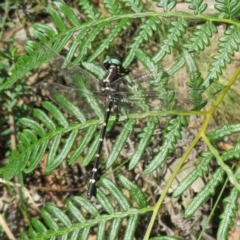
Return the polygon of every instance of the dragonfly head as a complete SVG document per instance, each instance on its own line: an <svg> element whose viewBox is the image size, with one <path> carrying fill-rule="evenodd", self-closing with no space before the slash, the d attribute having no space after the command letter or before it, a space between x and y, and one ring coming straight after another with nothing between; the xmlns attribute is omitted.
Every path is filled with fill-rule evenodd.
<svg viewBox="0 0 240 240"><path fill-rule="evenodd" d="M112 57L108 56L107 56L103 62L103 66L106 67L104 68L108 70L113 63L114 65L122 67L122 63L121 62L118 58L114 56L115 57L111 56Z"/></svg>
<svg viewBox="0 0 240 240"><path fill-rule="evenodd" d="M103 66L104 66L106 70L110 70L109 69L111 65L115 65L116 66L118 71L118 75L119 77L121 76L125 76L125 75L129 74L130 70L129 69L125 69L122 65L122 62L120 61L118 57L114 56L107 56L103 62Z"/></svg>

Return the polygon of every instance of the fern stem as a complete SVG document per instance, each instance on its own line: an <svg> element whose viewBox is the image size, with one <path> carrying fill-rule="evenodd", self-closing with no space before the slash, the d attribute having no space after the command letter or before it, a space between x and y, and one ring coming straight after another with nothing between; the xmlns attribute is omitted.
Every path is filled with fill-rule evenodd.
<svg viewBox="0 0 240 240"><path fill-rule="evenodd" d="M239 185L238 181L234 175L234 174L230 168L224 163L222 158L215 149L210 142L205 134L203 134L202 137L205 142L207 145L212 154L216 157L217 161L221 168L225 171L228 176L230 182L240 191L240 183Z"/></svg>
<svg viewBox="0 0 240 240"><path fill-rule="evenodd" d="M69 30L62 32L55 36L51 39L51 42L54 42L65 35L69 35L82 30L82 29L94 27L99 25L102 23L107 22L107 23L116 21L121 19L134 18L154 17L154 16L158 17L162 17L166 16L171 17L179 17L188 19L192 18L192 14L188 13L176 12L166 12L162 13L150 12L142 12L138 13L131 13L112 16L111 17L101 18L98 20L80 25L80 26L70 28ZM199 20L203 20L208 21L215 22L219 23L219 18L214 16L208 15L199 14L194 16L194 19ZM223 23L227 23L231 25L236 25L234 26L240 27L240 22L238 22L233 19L226 19L222 18L221 21ZM1 84L0 89L4 89L3 88ZM6 87L8 86L3 86Z"/></svg>
<svg viewBox="0 0 240 240"><path fill-rule="evenodd" d="M194 147L201 137L201 131L199 131L199 132L190 145L184 154L171 175L171 176L167 182L167 183L156 205L155 206L152 217L151 218L150 223L146 232L144 239L145 240L149 239L151 231L160 208L163 201L164 201L165 197L166 196L171 185L182 166L190 153Z"/></svg>
<svg viewBox="0 0 240 240"><path fill-rule="evenodd" d="M144 237L144 240L145 240L149 239L151 231L158 213L162 203L163 202L168 191L178 172L193 148L200 139L201 138L203 138L210 150L214 155L217 159L219 164L227 174L229 178L229 179L238 189L240 192L240 186L235 178L233 173L226 164L224 164L222 159L214 149L213 147L207 138L205 134L206 129L213 114L218 106L237 78L240 73L240 67L239 67L232 77L215 102L208 112L206 113L206 117L202 126L199 132L190 145L175 168L173 173L169 179L154 209L148 228Z"/></svg>
<svg viewBox="0 0 240 240"><path fill-rule="evenodd" d="M205 223L200 234L201 235L199 235L197 240L199 240L203 239L202 236L204 232L207 228L208 225L216 210L217 206L218 206L220 201L221 201L223 193L225 189L228 182L228 179L226 179L226 180L222 187L221 191L218 196L217 200L216 200L212 209L211 210L210 214L205 222Z"/></svg>
<svg viewBox="0 0 240 240"><path fill-rule="evenodd" d="M229 90L236 80L240 73L240 66L235 72L233 76L230 80L228 84L225 86L221 93L211 107L206 115L206 119L205 119L202 127L200 131L204 135L206 129L208 125L210 120L216 109L222 101Z"/></svg>

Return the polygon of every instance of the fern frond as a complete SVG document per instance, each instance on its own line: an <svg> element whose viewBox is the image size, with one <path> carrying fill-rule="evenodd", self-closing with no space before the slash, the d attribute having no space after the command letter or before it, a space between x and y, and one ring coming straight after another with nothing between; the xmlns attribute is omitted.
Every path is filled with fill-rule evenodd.
<svg viewBox="0 0 240 240"><path fill-rule="evenodd" d="M76 14L70 7L63 3L59 1L58 2L54 2L55 6L63 13L66 18L67 21L68 19L68 23L72 25L72 26L76 26L76 27L80 25L81 23L81 21L80 21L78 16Z"/></svg>
<svg viewBox="0 0 240 240"><path fill-rule="evenodd" d="M167 0L161 0L157 5L158 7L163 8L164 12L168 12L170 11L176 6L177 2L176 0L171 1Z"/></svg>
<svg viewBox="0 0 240 240"><path fill-rule="evenodd" d="M219 168L213 173L212 177L202 190L195 196L191 202L187 207L185 211L185 217L188 217L195 213L199 207L216 192L216 188L219 184L223 182L225 173L225 171L220 168Z"/></svg>
<svg viewBox="0 0 240 240"><path fill-rule="evenodd" d="M169 153L175 150L175 145L178 139L181 139L182 136L180 132L182 128L187 126L187 122L185 118L180 116L178 117L170 120L164 131L165 131L165 133L163 143L161 147L159 147L158 154L153 158L151 162L147 167L144 172L144 174L148 174L152 172L160 166L162 165L162 164L166 159Z"/></svg>
<svg viewBox="0 0 240 240"><path fill-rule="evenodd" d="M167 53L170 53L170 48L174 46L180 39L186 31L188 24L184 18L179 18L176 20L171 22L170 26L167 31L168 33L166 39L163 39L163 44L159 51L153 58L154 61L157 62L161 61Z"/></svg>
<svg viewBox="0 0 240 240"><path fill-rule="evenodd" d="M238 51L240 42L240 31L238 27L234 26L230 26L226 31L224 36L219 39L219 43L220 42L218 46L219 48L218 53L220 54L213 56L214 62L212 62L210 66L209 73L205 81L206 82L216 79L222 74L222 69L225 68L227 63L230 63L231 59L230 57L233 56L235 51Z"/></svg>
<svg viewBox="0 0 240 240"><path fill-rule="evenodd" d="M197 25L196 28L193 33L191 37L190 35L189 41L190 43L184 45L186 49L190 50L189 51L194 49L194 50L198 51L200 50L204 50L205 47L209 46L210 42L210 38L212 37L213 33L217 33L217 31L218 31L216 27L211 21L207 21L206 23L201 25Z"/></svg>
<svg viewBox="0 0 240 240"><path fill-rule="evenodd" d="M44 137L46 133L43 127L38 123L37 122L30 119L25 118L21 118L23 119L20 119L20 123L26 126L31 129L38 135L41 137Z"/></svg>
<svg viewBox="0 0 240 240"><path fill-rule="evenodd" d="M146 207L148 204L146 198L144 194L139 187L135 184L134 184L127 178L123 175L119 174L118 177L119 180L123 187L128 190L133 197L139 207L142 208Z"/></svg>
<svg viewBox="0 0 240 240"><path fill-rule="evenodd" d="M101 14L95 11L93 5L87 0L81 0L83 1L79 1L79 5L83 10L88 18L93 21L97 19L101 16Z"/></svg>
<svg viewBox="0 0 240 240"><path fill-rule="evenodd" d="M86 148L93 137L95 132L96 132L97 126L92 126L91 128L90 126L83 138L81 142L76 149L72 154L69 160L69 164L71 164L81 155L85 148ZM84 160L83 165L86 165L91 161L87 162L89 161L85 161ZM91 158L92 157L88 158L91 159Z"/></svg>
<svg viewBox="0 0 240 240"><path fill-rule="evenodd" d="M210 141L215 141L231 135L234 134L236 134L240 132L240 124L227 124L229 125L224 125L221 127L214 129L216 130L210 131L212 132L208 134L208 137Z"/></svg>
<svg viewBox="0 0 240 240"><path fill-rule="evenodd" d="M197 180L197 178L202 177L207 173L209 172L209 164L213 157L213 155L209 152L205 152L201 153L201 158L195 169L185 178L182 180L174 191L172 195L173 197L177 197L180 195L193 184L193 182Z"/></svg>
<svg viewBox="0 0 240 240"><path fill-rule="evenodd" d="M130 8L132 11L136 13L141 12L144 6L140 1L141 0L135 0L137 1L133 0L123 0L123 2L125 6Z"/></svg>
<svg viewBox="0 0 240 240"><path fill-rule="evenodd" d="M103 23L98 25L94 30L89 32L90 37L88 36L86 40L85 38L84 44L81 45L81 51L77 58L76 58L74 62L76 63L81 61L83 57L87 54L88 50L91 49L91 45L93 41L98 35L100 33L101 33L108 23L103 22ZM81 40L75 43L77 47L79 44L83 39L79 39ZM95 59L90 57L89 62ZM98 52L98 56L101 52ZM104 49L103 47L102 52ZM78 35L81 36L81 35L82 34ZM110 41L112 40L111 38Z"/></svg>
<svg viewBox="0 0 240 240"><path fill-rule="evenodd" d="M103 3L108 12L112 15L119 15L121 12L121 8L117 1L113 0L103 0Z"/></svg>
<svg viewBox="0 0 240 240"><path fill-rule="evenodd" d="M235 146L231 149L227 151L222 154L223 161L232 160L232 159L236 159L240 158L240 142L237 142Z"/></svg>
<svg viewBox="0 0 240 240"><path fill-rule="evenodd" d="M48 38L50 39L55 37L56 35L55 31L50 27L42 24L36 24L38 23L34 24L35 35L41 42L46 43L48 42ZM65 28L62 28L63 31L65 31Z"/></svg>
<svg viewBox="0 0 240 240"><path fill-rule="evenodd" d="M89 62L93 61L96 57L100 55L104 50L108 48L110 43L119 35L121 31L127 28L130 24L130 20L126 18L127 19L122 19L120 22L115 25L113 29L111 29L110 34L103 40L101 44L88 59Z"/></svg>
<svg viewBox="0 0 240 240"><path fill-rule="evenodd" d="M153 209L147 207L147 202L144 195L141 190L124 176L120 176L120 181L129 191L129 192L136 201L132 203L135 207L129 204L126 198L111 181L105 178L101 179L102 184L106 186L110 194L118 203L119 210L124 210L124 213L115 211L116 207L113 207L108 198L101 190L97 190L97 198L102 207L109 215L105 215L95 208L93 204L81 197L74 197L70 200L67 201L67 208L64 212L53 204L48 204L41 210L41 214L43 221L39 221L35 217L32 221L32 225L30 229L28 239L47 239L51 237L64 237L68 239L74 234L75 234L82 239L88 239L91 228L97 225L98 229L97 236L106 239L106 228L111 229L107 236L111 239L117 239L117 237L120 233L126 239L132 239L134 235L140 219L140 214L144 215ZM124 229L122 225L123 218L128 223ZM92 217L87 220L84 216L86 212ZM24 233L21 239L25 239Z"/></svg>
<svg viewBox="0 0 240 240"><path fill-rule="evenodd" d="M147 41L152 37L154 29L155 30L156 30L158 25L161 24L161 20L157 17L150 17L150 18L140 25L139 30L138 36L134 38L132 43L129 47L130 50L127 57L126 58L123 65L126 66L128 66L131 62L135 56L135 49L138 49L139 47L143 42L143 41Z"/></svg>
<svg viewBox="0 0 240 240"><path fill-rule="evenodd" d="M48 11L49 13L52 17L56 25L56 29L57 28L59 32L65 32L67 29L67 27L64 21L64 20L60 14L59 11L55 10L57 9L51 8L49 6Z"/></svg>
<svg viewBox="0 0 240 240"><path fill-rule="evenodd" d="M156 127L159 122L156 118L150 118L146 126L144 127L142 131L138 136L139 141L136 146L135 148L136 150L132 156L131 155L131 159L129 163L128 169L131 170L138 164L141 159L142 155L144 154L145 150L148 145Z"/></svg>
<svg viewBox="0 0 240 240"><path fill-rule="evenodd" d="M54 123L51 118L49 118L47 114L39 109L34 109L33 111L33 115L37 118L42 122L44 122L46 127L50 130L54 130L56 129L56 125ZM62 123L63 128L64 127L69 125L68 124L66 118L63 117L61 122L61 119L60 121L60 125L62 121ZM58 115L63 116L59 111L60 115L59 113ZM45 102L45 106L46 104L48 102ZM52 107L51 110L53 109ZM55 115L56 117L56 114L54 114Z"/></svg>
<svg viewBox="0 0 240 240"><path fill-rule="evenodd" d="M65 106L70 112L76 109L76 111L73 115L79 120L83 120L84 124L69 124L67 120L60 110L56 106L49 102L43 102L43 107L50 112L53 118L49 118L46 113L38 109L34 110L34 114L41 122L41 124L33 120L25 118L20 119L20 123L29 128L29 129L23 131L19 136L21 143L16 151L11 154L9 162L4 171L4 178L8 179L13 177L16 174L24 170L27 173L31 172L36 168L46 152L47 147L49 148L49 152L45 171L50 172L62 163L71 151L70 160L72 161L78 157L84 147L91 139L96 129L97 122L91 121L87 122L83 119L79 110L72 104L65 102ZM81 128L85 128L88 126L94 125L88 129L87 133L91 134L83 137L83 141L78 148L71 152L75 143L76 136ZM61 142L63 135L65 136L68 134L64 142ZM17 157L21 159L16 166L16 161Z"/></svg>
<svg viewBox="0 0 240 240"><path fill-rule="evenodd" d="M95 154L97 150L98 145L100 137L101 136L97 136L89 147L88 151L84 158L83 162L83 166L87 166L91 161L95 155Z"/></svg>
<svg viewBox="0 0 240 240"><path fill-rule="evenodd" d="M229 228L234 225L233 219L236 218L236 212L238 209L238 203L237 203L239 196L239 191L235 188L231 190L230 195L223 200L225 207L223 212L220 216L221 221L218 230L217 235L217 239L222 240L227 239Z"/></svg>
<svg viewBox="0 0 240 240"><path fill-rule="evenodd" d="M86 119L82 112L71 102L61 94L55 94L55 100L60 104L62 108L66 110L70 113L80 122L86 122ZM52 113L52 114L55 119L60 125L60 126L67 127L69 124L67 120L61 111L55 105L50 102L46 101L45 101L41 103L43 104L42 105L48 112ZM39 118L37 115L35 116Z"/></svg>
<svg viewBox="0 0 240 240"><path fill-rule="evenodd" d="M120 134L117 138L115 143L109 156L106 162L106 167L107 169L112 166L113 163L115 162L124 146L124 145L128 138L131 133L134 129L133 128L135 124L135 119L131 119L127 121L127 122L124 126Z"/></svg>
<svg viewBox="0 0 240 240"><path fill-rule="evenodd" d="M65 143L62 147L61 151L59 152L57 156L55 155L57 147L58 148L59 148L60 138L60 135L58 140L58 137L55 142L52 144L48 158L48 163L45 170L46 172L50 172L61 164L65 159L72 148L78 133L78 130L73 130L65 141ZM51 151L52 147L54 149ZM54 153L52 154L50 156L50 153ZM55 147L55 143L56 141L56 145ZM51 156L52 158L49 157Z"/></svg>
<svg viewBox="0 0 240 240"><path fill-rule="evenodd" d="M195 15L203 13L207 8L208 4L207 3L203 3L203 0L186 0L184 1L190 3L189 8L189 9L194 10L194 13Z"/></svg>
<svg viewBox="0 0 240 240"><path fill-rule="evenodd" d="M220 17L224 18L228 18L231 19L236 17L236 15L238 15L240 11L240 2L236 0L229 1L225 0L217 0L215 1L219 4L215 4L215 8L220 12Z"/></svg>

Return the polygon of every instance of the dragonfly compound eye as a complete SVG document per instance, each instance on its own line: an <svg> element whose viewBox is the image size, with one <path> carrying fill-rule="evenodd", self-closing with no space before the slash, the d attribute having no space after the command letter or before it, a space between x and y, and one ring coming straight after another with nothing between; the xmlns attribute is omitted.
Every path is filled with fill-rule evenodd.
<svg viewBox="0 0 240 240"><path fill-rule="evenodd" d="M106 67L104 68L108 70L112 64L116 65L117 66L121 66L122 64L120 60L116 57L113 57L107 56L105 60L103 62L103 66Z"/></svg>

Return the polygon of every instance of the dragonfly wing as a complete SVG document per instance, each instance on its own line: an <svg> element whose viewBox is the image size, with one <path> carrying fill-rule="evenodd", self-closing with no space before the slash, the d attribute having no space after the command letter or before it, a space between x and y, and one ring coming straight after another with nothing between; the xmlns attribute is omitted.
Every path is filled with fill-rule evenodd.
<svg viewBox="0 0 240 240"><path fill-rule="evenodd" d="M55 102L61 107L68 112L69 112L68 108L68 104L73 104L78 107L81 112L85 117L90 118L95 118L97 117L102 118L103 116L103 107L105 103L105 97L103 96L98 92L92 92L88 90L80 90L75 88L64 86L55 82L49 82L45 81L41 83L41 88L44 94L46 94L49 98Z"/></svg>
<svg viewBox="0 0 240 240"><path fill-rule="evenodd" d="M43 55L45 53L55 57L49 62L54 70L52 76L41 84L41 88L44 89L45 94L54 101L62 107L63 107L63 103L59 102L56 97L60 94L67 100L70 101L80 108L83 114L87 117L103 117L102 105L104 101L104 97L101 95L101 91L99 81L96 77L88 72L77 65L70 62L66 61L66 59L55 52L50 48L45 45L41 45Z"/></svg>
<svg viewBox="0 0 240 240"><path fill-rule="evenodd" d="M70 62L66 62L64 58L62 56L58 55L50 62L53 67L53 68L60 76L64 77L65 83L68 87L81 89L82 85L81 82L79 83L80 78L82 82L84 82L85 87L90 90L95 92L100 91L100 88L99 81L95 76L78 66ZM57 78L55 81L58 82Z"/></svg>
<svg viewBox="0 0 240 240"><path fill-rule="evenodd" d="M61 78L56 77L53 81L60 84L64 84L68 86L69 87L75 88L79 88L78 85L78 80L80 75L81 78L83 82L84 80L85 84L86 88L87 88L93 91L99 91L100 89L99 80L93 75L87 71L80 67L80 66L68 61L49 47L43 44L39 44L41 45L42 54L44 55L44 54L53 56L52 61L51 59L50 63L54 71L58 73ZM78 78L74 77L78 75ZM64 81L62 81L62 78L64 78Z"/></svg>
<svg viewBox="0 0 240 240"><path fill-rule="evenodd" d="M169 76L168 72L154 69L155 70L143 72L136 75L130 73L128 76L119 79L113 83L115 88L117 89L115 98L121 99L123 105L124 105L133 111L142 112L140 111L159 110L190 110L201 106L207 101L201 97L203 91L201 87L197 88L189 88L190 75L187 71L183 68L178 70L175 74ZM194 96L194 99L191 97Z"/></svg>

